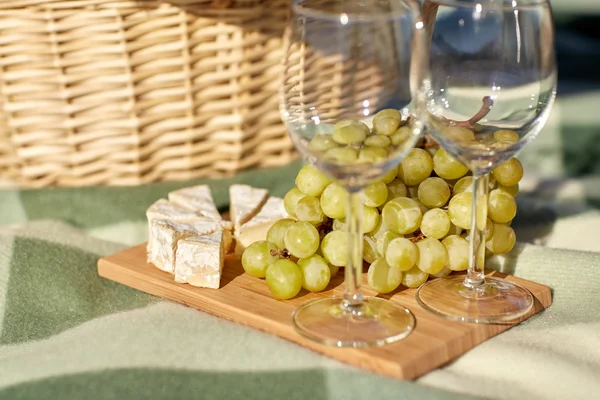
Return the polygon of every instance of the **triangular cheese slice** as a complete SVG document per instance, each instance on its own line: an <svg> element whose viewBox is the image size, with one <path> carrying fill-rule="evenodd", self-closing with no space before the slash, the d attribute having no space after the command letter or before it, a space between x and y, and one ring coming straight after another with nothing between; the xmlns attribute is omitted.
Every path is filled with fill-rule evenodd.
<svg viewBox="0 0 600 400"><path fill-rule="evenodd" d="M207 218L201 216L197 213L189 209L181 207L165 199L159 199L148 208L146 212L148 223L148 242L147 249L149 249L153 240L152 222L156 220L167 220L177 222L182 222L198 220Z"/></svg>
<svg viewBox="0 0 600 400"><path fill-rule="evenodd" d="M171 202L179 206L195 211L204 217L220 221L222 227L224 231L226 253L231 249L233 241L233 222L223 220L219 212L214 203L211 190L208 185L199 185L181 189L169 193L168 197Z"/></svg>
<svg viewBox="0 0 600 400"><path fill-rule="evenodd" d="M176 254L175 277L175 281L181 283L187 283L193 286L217 289L220 287L221 278L224 262L224 237L222 231L218 231L204 236L194 236L183 239L179 241Z"/></svg>
<svg viewBox="0 0 600 400"><path fill-rule="evenodd" d="M164 219L156 219L151 222L150 232L152 239L148 244L147 261L165 272L174 273L176 258L176 252L179 241L188 237L208 234L222 230L218 221L208 220L204 219L195 221L181 222Z"/></svg>
<svg viewBox="0 0 600 400"><path fill-rule="evenodd" d="M189 208L182 207L165 199L159 199L148 208L146 212L147 219L167 219L175 221L186 221L196 219L202 216Z"/></svg>
<svg viewBox="0 0 600 400"><path fill-rule="evenodd" d="M230 186L230 218L234 225L236 232L245 223L257 214L267 199L268 195L268 191L265 189L256 188L246 185L235 184L235 185Z"/></svg>
<svg viewBox="0 0 600 400"><path fill-rule="evenodd" d="M168 195L169 201L180 206L193 210L206 217L218 220L222 219L220 214L214 203L211 190L208 185L199 185L197 186L189 187L170 192Z"/></svg>
<svg viewBox="0 0 600 400"><path fill-rule="evenodd" d="M290 217L286 211L284 206L283 199L275 197L270 197L260 211L249 221L243 225L241 227L237 232L236 253L240 253L251 244L257 241L266 240L266 236L268 231L274 223L281 219Z"/></svg>

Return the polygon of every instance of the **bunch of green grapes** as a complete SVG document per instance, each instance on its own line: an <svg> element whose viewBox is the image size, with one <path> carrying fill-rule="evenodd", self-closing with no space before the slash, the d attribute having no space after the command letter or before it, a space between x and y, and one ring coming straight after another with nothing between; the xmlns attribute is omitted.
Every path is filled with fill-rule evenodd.
<svg viewBox="0 0 600 400"><path fill-rule="evenodd" d="M406 142L412 134L412 129L407 125L408 119L404 119L399 111L391 109L381 111L374 116L372 129L361 121L345 120L339 121L334 125L332 133L317 134L308 145L309 150L314 154L319 154L321 158L339 164L373 163L387 158L400 145Z"/></svg>
<svg viewBox="0 0 600 400"><path fill-rule="evenodd" d="M445 277L453 271L462 271L468 268L469 250L468 236L471 223L472 177L467 168L435 143L424 141L421 146L414 148L400 164L378 181L365 187L363 220L364 244L363 259L368 266L368 285L377 292L389 293L401 285L415 289L430 277ZM348 245L345 230L345 214L348 194L344 188L331 180L312 165L305 165L299 172L295 181L296 186L284 196L284 205L290 217L279 221L272 226L265 239L248 246L242 257L242 264L246 272L253 276L264 278L273 295L280 299L293 298L302 288L314 292L323 291L341 267L345 267ZM486 247L489 254L502 254L511 250L515 243L515 234L510 224L516 213L516 196L523 169L519 161L513 158L501 164L493 170L488 198L488 216L486 228ZM344 133L353 137L352 142L340 137L339 129L328 135L316 135L311 145L324 151L342 154L342 149L355 149L350 143L363 143L361 148L386 148L403 129L398 112L385 110L375 116L373 130L345 121L340 126L345 127ZM510 131L497 131L489 135L499 143L518 140L518 133ZM465 128L454 128L453 133L469 140L476 137L473 132ZM360 150L353 159L346 151L347 163L360 158ZM327 147L328 140L336 145Z"/></svg>

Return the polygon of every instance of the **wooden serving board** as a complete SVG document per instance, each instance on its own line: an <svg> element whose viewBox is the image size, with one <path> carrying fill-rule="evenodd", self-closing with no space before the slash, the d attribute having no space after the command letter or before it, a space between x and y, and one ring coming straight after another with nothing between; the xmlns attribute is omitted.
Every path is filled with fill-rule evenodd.
<svg viewBox="0 0 600 400"><path fill-rule="evenodd" d="M184 304L229 320L277 335L340 361L378 373L401 379L414 379L449 362L486 340L510 328L516 324L486 325L454 322L437 317L422 309L415 300L415 289L400 288L391 294L379 295L366 286L366 273L364 273L364 294L387 298L408 308L415 314L416 328L406 339L378 348L355 349L331 347L312 342L297 334L291 323L291 315L294 309L309 300L343 294L343 270L336 276L324 292L312 293L302 290L296 298L283 301L277 300L272 297L264 281L245 274L237 256L228 256L226 260L220 290L198 288L185 284L174 283L173 276L147 263L145 245L143 244L100 259L98 263L98 272L100 276L157 296ZM552 303L550 287L499 273L490 273L518 283L529 289L535 298L534 308L523 320L547 308Z"/></svg>

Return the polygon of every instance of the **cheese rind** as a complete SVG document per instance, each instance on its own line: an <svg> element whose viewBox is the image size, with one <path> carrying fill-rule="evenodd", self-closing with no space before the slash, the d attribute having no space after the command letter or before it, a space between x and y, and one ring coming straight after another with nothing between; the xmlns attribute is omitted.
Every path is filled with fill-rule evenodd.
<svg viewBox="0 0 600 400"><path fill-rule="evenodd" d="M197 213L191 210L179 206L165 199L159 199L148 208L146 212L146 216L148 221L148 244L147 249L149 249L153 240L154 240L152 232L152 223L156 220L168 220L178 222L186 222L201 219L203 218Z"/></svg>
<svg viewBox="0 0 600 400"><path fill-rule="evenodd" d="M236 233L236 253L240 253L251 244L257 241L266 240L266 236L268 231L274 223L281 219L290 217L285 209L283 199L276 197L270 197L260 211L252 219L242 226Z"/></svg>
<svg viewBox="0 0 600 400"><path fill-rule="evenodd" d="M189 222L180 222L163 219L157 219L152 221L150 229L152 240L148 242L147 262L153 264L158 268L166 272L174 273L176 262L176 253L179 241L188 237L209 234L216 231L220 231L220 226L217 221L207 220L200 220Z"/></svg>
<svg viewBox="0 0 600 400"><path fill-rule="evenodd" d="M268 195L268 191L265 189L256 188L246 185L235 184L230 186L230 217L236 231L240 229L240 227L254 217L259 211L267 199Z"/></svg>
<svg viewBox="0 0 600 400"><path fill-rule="evenodd" d="M214 203L211 190L208 185L198 185L177 190L169 193L168 195L169 201L183 207L188 208L197 212L201 215L213 219L220 220L222 219L220 214Z"/></svg>
<svg viewBox="0 0 600 400"><path fill-rule="evenodd" d="M218 231L211 234L203 236L193 236L180 240L178 246L176 253L175 276L175 281L181 283L187 283L193 286L217 289L219 288L221 279L224 262L224 237L222 231Z"/></svg>

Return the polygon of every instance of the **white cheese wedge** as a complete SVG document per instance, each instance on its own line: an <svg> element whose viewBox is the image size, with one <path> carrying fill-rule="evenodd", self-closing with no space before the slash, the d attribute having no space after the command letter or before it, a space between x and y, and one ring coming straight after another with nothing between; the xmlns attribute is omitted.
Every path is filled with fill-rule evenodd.
<svg viewBox="0 0 600 400"><path fill-rule="evenodd" d="M259 211L267 199L268 195L268 191L265 189L256 188L246 185L235 184L235 185L230 186L230 216L232 223L233 221L235 231L239 230L242 225L254 217Z"/></svg>
<svg viewBox="0 0 600 400"><path fill-rule="evenodd" d="M220 220L222 219L220 214L214 203L211 190L208 185L199 185L197 186L189 187L170 192L168 195L169 201L183 207L188 208L197 212L201 215L213 219Z"/></svg>
<svg viewBox="0 0 600 400"><path fill-rule="evenodd" d="M281 219L290 217L286 211L284 206L283 199L275 197L270 197L260 211L249 221L243 225L241 227L237 232L236 240L236 253L240 253L251 244L257 241L266 240L266 236L268 231L274 223Z"/></svg>
<svg viewBox="0 0 600 400"><path fill-rule="evenodd" d="M211 190L208 185L200 185L181 189L170 193L168 197L171 202L179 206L195 211L204 217L220 221L223 231L225 251L230 252L233 242L233 223L230 221L223 220L219 212L214 203Z"/></svg>
<svg viewBox="0 0 600 400"><path fill-rule="evenodd" d="M178 222L184 222L204 219L199 214L189 209L177 205L165 199L159 199L148 208L146 212L146 216L148 221L148 250L153 240L152 231L152 223L156 220L168 220Z"/></svg>
<svg viewBox="0 0 600 400"><path fill-rule="evenodd" d="M217 289L219 288L224 264L224 238L222 230L203 236L194 236L183 239L179 241L176 253L175 274L175 281L181 283L187 283L193 286Z"/></svg>
<svg viewBox="0 0 600 400"><path fill-rule="evenodd" d="M153 264L160 269L166 272L174 273L176 261L176 253L179 240L194 236L209 234L221 230L218 221L206 220L201 220L186 222L180 222L164 219L156 219L152 221L150 229L152 240L148 242L147 262Z"/></svg>
<svg viewBox="0 0 600 400"><path fill-rule="evenodd" d="M147 219L167 219L175 221L188 221L202 217L196 212L187 208L182 207L165 199L159 199L148 208L146 212Z"/></svg>

